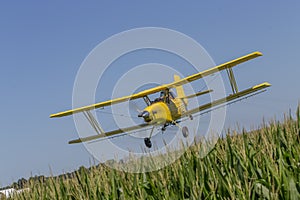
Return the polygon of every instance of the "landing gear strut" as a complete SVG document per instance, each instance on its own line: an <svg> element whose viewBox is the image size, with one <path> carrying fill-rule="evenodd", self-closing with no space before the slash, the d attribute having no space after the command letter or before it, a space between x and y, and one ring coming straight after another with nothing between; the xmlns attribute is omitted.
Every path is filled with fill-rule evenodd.
<svg viewBox="0 0 300 200"><path fill-rule="evenodd" d="M151 138L146 137L145 139L144 137L144 142L146 146L146 147L151 148L152 147L152 143L150 139Z"/></svg>
<svg viewBox="0 0 300 200"><path fill-rule="evenodd" d="M146 147L151 148L152 146L151 138L155 127L154 125L151 130L151 132L149 136L149 137L144 138L144 142L146 146Z"/></svg>
<svg viewBox="0 0 300 200"><path fill-rule="evenodd" d="M166 129L167 125L167 124L164 124L162 128L161 129L163 133Z"/></svg>

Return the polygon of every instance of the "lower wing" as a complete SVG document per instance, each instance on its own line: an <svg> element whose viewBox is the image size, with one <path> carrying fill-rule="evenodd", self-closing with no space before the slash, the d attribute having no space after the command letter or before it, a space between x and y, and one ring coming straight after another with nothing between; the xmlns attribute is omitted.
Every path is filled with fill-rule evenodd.
<svg viewBox="0 0 300 200"><path fill-rule="evenodd" d="M79 139L69 141L69 144L73 144L78 143L90 141L102 138L108 137L122 133L125 133L136 130L149 126L153 125L154 124L149 124L143 123L145 124L142 124L130 127L119 129L111 131L96 135L94 135L82 138L77 138Z"/></svg>
<svg viewBox="0 0 300 200"><path fill-rule="evenodd" d="M186 111L182 117L185 117L195 113L201 112L209 109L222 104L225 103L229 102L254 93L262 90L272 85L266 82L261 84L260 84L244 90L220 99L214 101L200 106L196 108Z"/></svg>

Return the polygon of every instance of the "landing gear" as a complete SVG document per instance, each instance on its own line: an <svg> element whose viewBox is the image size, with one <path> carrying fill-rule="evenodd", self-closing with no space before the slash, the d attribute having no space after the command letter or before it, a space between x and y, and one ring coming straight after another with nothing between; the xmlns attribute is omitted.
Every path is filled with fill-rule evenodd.
<svg viewBox="0 0 300 200"><path fill-rule="evenodd" d="M151 138L155 127L154 125L151 130L151 132L149 136L149 137L144 138L144 142L146 146L146 147L151 148L152 146Z"/></svg>
<svg viewBox="0 0 300 200"><path fill-rule="evenodd" d="M182 133L185 138L188 137L189 133L188 129L185 125L182 129Z"/></svg>
<svg viewBox="0 0 300 200"><path fill-rule="evenodd" d="M146 147L151 148L152 147L152 143L150 139L151 138L146 137L145 139L144 137L144 142L146 146Z"/></svg>
<svg viewBox="0 0 300 200"><path fill-rule="evenodd" d="M162 128L161 129L163 133L165 131L167 126L168 126L168 124L164 124Z"/></svg>

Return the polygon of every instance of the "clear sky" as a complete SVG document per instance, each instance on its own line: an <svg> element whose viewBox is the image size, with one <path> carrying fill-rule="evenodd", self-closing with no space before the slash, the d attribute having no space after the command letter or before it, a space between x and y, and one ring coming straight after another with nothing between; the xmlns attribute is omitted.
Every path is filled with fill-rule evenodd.
<svg viewBox="0 0 300 200"><path fill-rule="evenodd" d="M249 127L259 125L263 117L270 119L275 116L279 119L290 109L295 112L299 99L300 71L299 61L300 36L300 1L253 1L249 2L229 1L142 1L79 1L32 1L0 1L0 83L1 99L0 132L1 136L0 145L1 156L0 167L0 186L4 186L23 177L27 178L31 175L49 175L50 169L55 174L76 169L82 165L88 165L91 157L82 145L68 145L67 141L78 137L71 117L57 120L49 119L49 114L66 109L71 108L73 84L80 65L89 52L99 43L114 34L133 28L153 26L168 28L179 31L193 38L205 48L217 64L257 50L263 52L264 56L250 63L246 68L237 69L237 81L242 88L265 81L271 82L272 86L268 92L241 103L229 106L226 125L232 127L237 123Z"/></svg>

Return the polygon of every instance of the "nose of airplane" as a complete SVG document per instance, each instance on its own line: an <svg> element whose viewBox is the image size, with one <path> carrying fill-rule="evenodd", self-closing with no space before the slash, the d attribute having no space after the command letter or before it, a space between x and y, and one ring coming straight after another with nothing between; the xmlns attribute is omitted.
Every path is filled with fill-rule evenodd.
<svg viewBox="0 0 300 200"><path fill-rule="evenodd" d="M139 117L143 117L145 121L146 122L150 122L151 121L150 114L148 111L144 111L142 112L137 116Z"/></svg>

